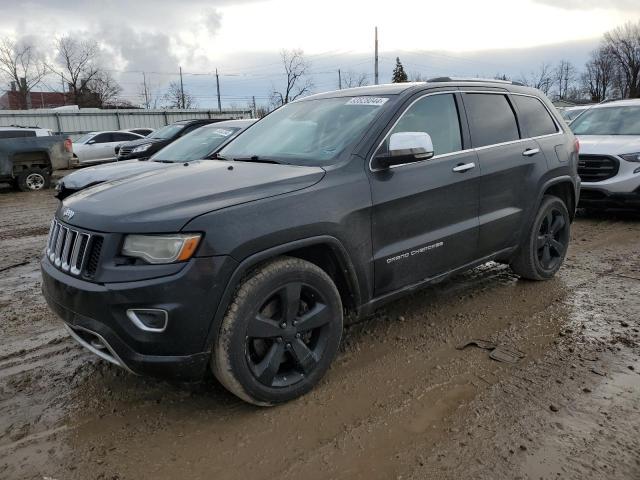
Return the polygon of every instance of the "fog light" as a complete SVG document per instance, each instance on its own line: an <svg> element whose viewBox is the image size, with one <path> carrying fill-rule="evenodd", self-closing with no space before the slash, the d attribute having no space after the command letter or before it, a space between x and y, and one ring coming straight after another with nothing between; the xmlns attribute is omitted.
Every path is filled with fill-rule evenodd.
<svg viewBox="0 0 640 480"><path fill-rule="evenodd" d="M142 330L150 332L162 332L166 329L168 321L168 315L167 311L160 309L129 309L126 313L128 318L139 328Z"/></svg>

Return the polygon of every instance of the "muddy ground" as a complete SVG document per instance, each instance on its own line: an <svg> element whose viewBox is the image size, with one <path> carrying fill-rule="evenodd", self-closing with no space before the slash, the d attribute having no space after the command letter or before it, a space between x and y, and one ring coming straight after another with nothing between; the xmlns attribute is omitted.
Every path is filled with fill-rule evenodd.
<svg viewBox="0 0 640 480"><path fill-rule="evenodd" d="M305 397L278 408L262 409L246 405L212 382L184 385L133 376L87 353L69 339L41 297L38 262L55 202L50 191L26 194L0 190L0 479L200 479L323 479L450 479L503 478L640 479L640 216L616 214L578 218L573 227L573 239L567 262L555 279L542 283L519 281L506 266L491 263L391 304L368 319L347 329L337 361L321 384ZM527 356L515 365L490 360L487 351L472 347L458 351L455 346L469 338L483 338L521 350Z"/></svg>

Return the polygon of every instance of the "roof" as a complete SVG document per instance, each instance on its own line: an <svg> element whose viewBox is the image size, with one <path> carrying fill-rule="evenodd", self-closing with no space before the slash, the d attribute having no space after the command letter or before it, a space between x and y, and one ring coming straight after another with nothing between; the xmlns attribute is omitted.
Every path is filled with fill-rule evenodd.
<svg viewBox="0 0 640 480"><path fill-rule="evenodd" d="M356 96L385 95L398 95L410 89L414 89L427 86L434 87L444 86L459 87L464 87L483 86L500 88L506 90L521 91L534 90L529 87L527 87L518 82L491 79L473 78L436 77L425 82L410 82L386 84L370 86L351 88L326 92L308 96L295 101L301 101L330 98Z"/></svg>
<svg viewBox="0 0 640 480"><path fill-rule="evenodd" d="M369 86L349 88L320 93L308 96L295 101L302 101L319 99L324 98L332 98L339 97L356 96L360 95L364 96L375 95L397 95L413 87L420 86L420 85L424 86L427 82L406 82L402 83L385 84Z"/></svg>
<svg viewBox="0 0 640 480"><path fill-rule="evenodd" d="M609 107L632 106L640 106L640 98L636 99L629 99L613 101L599 104L593 106L592 108L605 108Z"/></svg>

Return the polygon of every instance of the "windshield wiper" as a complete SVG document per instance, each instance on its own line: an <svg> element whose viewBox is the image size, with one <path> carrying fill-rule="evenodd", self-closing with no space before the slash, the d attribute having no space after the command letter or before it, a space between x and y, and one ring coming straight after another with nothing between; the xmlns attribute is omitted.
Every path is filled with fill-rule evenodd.
<svg viewBox="0 0 640 480"><path fill-rule="evenodd" d="M286 162L281 162L283 161L276 160L269 158L264 158L260 157L257 155L253 155L248 157L243 157L233 158L234 161L247 162L265 163L276 164L286 164Z"/></svg>
<svg viewBox="0 0 640 480"><path fill-rule="evenodd" d="M155 159L154 162L163 163L176 163L175 161L171 160L169 160Z"/></svg>

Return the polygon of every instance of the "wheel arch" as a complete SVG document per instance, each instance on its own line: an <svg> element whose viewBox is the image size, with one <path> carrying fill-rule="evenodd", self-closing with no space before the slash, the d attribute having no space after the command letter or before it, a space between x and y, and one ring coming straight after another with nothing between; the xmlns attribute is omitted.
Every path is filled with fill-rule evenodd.
<svg viewBox="0 0 640 480"><path fill-rule="evenodd" d="M534 213L537 211L545 195L553 195L561 199L565 204L569 213L570 221L574 221L577 204L577 194L575 185L571 177L567 176L553 178L544 184L538 199Z"/></svg>
<svg viewBox="0 0 640 480"><path fill-rule="evenodd" d="M553 195L561 199L567 207L571 221L575 218L577 205L576 190L574 184L571 180L571 176L566 178L558 178L546 183L542 193L542 195L538 201L538 207L545 195Z"/></svg>
<svg viewBox="0 0 640 480"><path fill-rule="evenodd" d="M236 268L228 281L215 313L207 338L206 348L212 347L223 318L236 290L244 279L263 264L268 261L281 256L289 256L305 260L318 266L332 278L340 294L343 306L347 311L357 313L361 304L361 291L357 275L353 264L347 251L343 245L337 238L326 235L298 240L271 248L251 255L243 260Z"/></svg>

